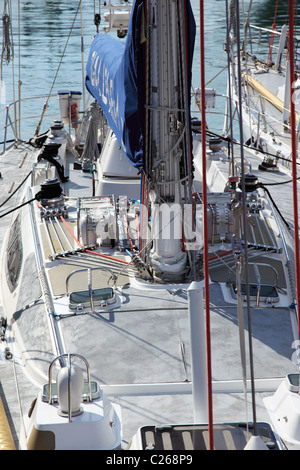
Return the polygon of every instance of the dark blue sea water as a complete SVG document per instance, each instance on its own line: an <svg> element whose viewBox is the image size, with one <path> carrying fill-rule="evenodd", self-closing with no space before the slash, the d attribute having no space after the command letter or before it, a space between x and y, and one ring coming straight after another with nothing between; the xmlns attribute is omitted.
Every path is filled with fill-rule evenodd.
<svg viewBox="0 0 300 470"><path fill-rule="evenodd" d="M2 88L0 110L0 141L2 141L6 105L19 98L19 92L23 101L20 108L22 121L21 138L26 139L32 137L42 112L45 98L27 102L29 97L48 95L52 89L53 94L62 89L82 91L81 30L81 20L80 9L76 15L80 0L57 0L39 1L11 0L14 52L14 63L3 67ZM215 88L218 94L226 94L227 71L220 72L226 65L226 55L222 49L226 36L226 0L208 0L204 2L205 12L205 56L206 82L210 88ZM276 0L254 0L252 10L252 23L266 27L271 27L274 20ZM83 0L84 57L86 61L92 38L96 31L94 23L94 3L98 12L99 0ZM55 97L50 103L47 114L42 123L41 132L46 131L58 112L58 101ZM200 83L199 37L197 35L193 73L193 87L198 88ZM217 115L213 118L216 129L222 130L225 100L217 97ZM277 26L281 25L287 20L287 0L279 0L277 15ZM241 19L247 16L249 1L240 0ZM199 0L191 0L197 24L199 27ZM58 66L74 21L74 24L59 71ZM10 115L14 118L14 107L10 106ZM2 14L4 0L0 4L0 14ZM18 104L15 111L19 111Z"/></svg>

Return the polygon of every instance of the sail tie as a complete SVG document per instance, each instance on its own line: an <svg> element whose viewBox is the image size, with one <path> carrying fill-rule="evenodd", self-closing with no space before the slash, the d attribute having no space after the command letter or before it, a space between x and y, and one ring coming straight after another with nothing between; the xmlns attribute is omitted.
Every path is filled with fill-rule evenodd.
<svg viewBox="0 0 300 470"><path fill-rule="evenodd" d="M3 28L2 27L3 33L2 53L1 56L1 80L2 78L2 67L4 63L7 65L13 60L14 54L13 42L12 33L12 27L10 15L7 13L8 1L6 0L4 2L4 10L2 18Z"/></svg>
<svg viewBox="0 0 300 470"><path fill-rule="evenodd" d="M231 0L230 2L229 9L229 24L228 31L232 31L231 30L232 27L233 35L233 39L232 37L233 43L235 43L237 35L237 21L236 17L235 0Z"/></svg>

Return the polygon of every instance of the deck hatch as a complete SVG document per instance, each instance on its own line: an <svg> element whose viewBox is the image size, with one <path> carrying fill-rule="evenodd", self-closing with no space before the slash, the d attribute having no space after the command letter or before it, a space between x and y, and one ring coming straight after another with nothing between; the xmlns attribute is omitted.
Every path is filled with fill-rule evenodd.
<svg viewBox="0 0 300 470"><path fill-rule="evenodd" d="M77 309L80 304L83 308L91 306L90 305L91 294L89 290L84 290L76 292L71 292L69 300L69 307ZM92 290L92 294L94 305L97 306L112 300L114 297L114 292L113 288L107 287L109 288L101 288Z"/></svg>
<svg viewBox="0 0 300 470"><path fill-rule="evenodd" d="M275 286L269 285L263 285L257 286L259 285L251 283L249 287L250 287L250 300L256 300L259 293L260 299L264 300L269 299L273 302L278 302L279 300L279 295L277 290ZM246 296L247 294L246 288L246 284L242 282L241 287L241 292L242 296ZM235 297L237 296L237 292L236 285L235 283L232 283L233 295Z"/></svg>

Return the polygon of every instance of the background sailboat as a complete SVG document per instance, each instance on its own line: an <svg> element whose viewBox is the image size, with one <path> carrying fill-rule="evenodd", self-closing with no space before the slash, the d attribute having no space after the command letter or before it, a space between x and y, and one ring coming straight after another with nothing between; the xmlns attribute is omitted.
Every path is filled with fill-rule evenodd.
<svg viewBox="0 0 300 470"><path fill-rule="evenodd" d="M243 40L241 52L243 85L242 89L244 142L264 153L265 157L260 165L262 169L268 171L278 171L277 163L291 171L291 142L290 101L290 57L288 11L288 6L285 2L286 23L282 24L282 16L283 5L277 0L273 6L273 12L274 18L272 27L259 27L251 21L258 14L264 14L264 10L271 6L263 5L255 13L255 6L251 1L244 21ZM232 49L230 57L232 98L234 104L238 98L236 84L237 63L234 48L235 37L234 2L230 2L232 15L231 30ZM299 89L297 77L295 75L294 86L292 93L295 106L297 125L299 121ZM295 28L294 41L294 69L296 73L299 69L299 41ZM293 7L295 11L295 19L297 13L296 2ZM299 141L299 124L297 130L297 141ZM281 24L278 26L278 17Z"/></svg>

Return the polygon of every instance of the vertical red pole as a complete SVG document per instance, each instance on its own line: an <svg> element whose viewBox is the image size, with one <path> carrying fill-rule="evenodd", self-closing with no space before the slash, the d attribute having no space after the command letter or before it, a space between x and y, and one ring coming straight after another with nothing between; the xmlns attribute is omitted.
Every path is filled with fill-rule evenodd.
<svg viewBox="0 0 300 470"><path fill-rule="evenodd" d="M293 0L289 0L289 47L290 69L290 113L291 135L292 159L293 189L294 224L295 259L296 281L296 295L297 307L298 321L299 339L300 337L300 317L299 313L300 303L300 268L299 245L299 232L298 209L297 182L297 151L296 128L296 118L294 98L294 84L295 80L294 59L294 9Z"/></svg>
<svg viewBox="0 0 300 470"><path fill-rule="evenodd" d="M200 0L199 10L200 12L200 55L201 89L201 129L202 151L202 185L203 207L203 221L204 225L203 232L204 245L203 249L204 265L204 286L205 302L206 324L207 357L208 412L209 440L209 444L210 450L214 450L213 419L212 386L211 359L210 317L210 306L209 283L208 252L207 210L207 192L206 169L206 123L205 100L205 64L204 31L204 0Z"/></svg>

